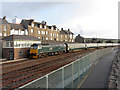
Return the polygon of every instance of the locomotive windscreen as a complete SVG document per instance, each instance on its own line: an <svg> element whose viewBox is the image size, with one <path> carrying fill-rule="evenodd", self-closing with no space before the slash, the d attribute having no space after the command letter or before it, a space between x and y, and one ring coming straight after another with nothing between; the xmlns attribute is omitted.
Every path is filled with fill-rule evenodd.
<svg viewBox="0 0 120 90"><path fill-rule="evenodd" d="M38 45L37 44L33 44L32 46L31 44L31 49L38 49Z"/></svg>

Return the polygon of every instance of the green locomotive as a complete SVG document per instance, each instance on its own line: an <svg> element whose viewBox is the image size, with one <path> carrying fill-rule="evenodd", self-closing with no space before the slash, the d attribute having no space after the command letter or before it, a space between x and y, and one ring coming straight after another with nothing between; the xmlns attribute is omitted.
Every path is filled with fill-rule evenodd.
<svg viewBox="0 0 120 90"><path fill-rule="evenodd" d="M31 44L30 51L30 58L37 58L48 55L52 55L53 54L66 52L66 48L65 44L51 45L45 45L37 44L33 44L32 46Z"/></svg>

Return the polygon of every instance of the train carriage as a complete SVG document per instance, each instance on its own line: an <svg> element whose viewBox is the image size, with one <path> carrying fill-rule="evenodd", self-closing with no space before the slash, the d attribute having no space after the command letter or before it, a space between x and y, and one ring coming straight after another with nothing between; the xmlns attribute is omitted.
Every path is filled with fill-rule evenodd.
<svg viewBox="0 0 120 90"><path fill-rule="evenodd" d="M98 44L96 43L86 43L87 48L94 48L98 47Z"/></svg>
<svg viewBox="0 0 120 90"><path fill-rule="evenodd" d="M68 46L68 51L74 51L79 50L87 48L86 47L85 43L80 43L70 44L71 43L67 44Z"/></svg>

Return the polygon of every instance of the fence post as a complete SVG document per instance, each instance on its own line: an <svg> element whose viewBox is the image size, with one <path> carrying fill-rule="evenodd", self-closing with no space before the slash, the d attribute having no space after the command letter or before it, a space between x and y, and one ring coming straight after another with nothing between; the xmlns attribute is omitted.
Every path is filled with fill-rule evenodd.
<svg viewBox="0 0 120 90"><path fill-rule="evenodd" d="M72 62L72 87L73 87L74 75L74 62Z"/></svg>
<svg viewBox="0 0 120 90"><path fill-rule="evenodd" d="M64 67L62 67L62 77L63 89L64 87Z"/></svg>
<svg viewBox="0 0 120 90"><path fill-rule="evenodd" d="M47 90L48 90L48 73L46 76L46 86Z"/></svg>

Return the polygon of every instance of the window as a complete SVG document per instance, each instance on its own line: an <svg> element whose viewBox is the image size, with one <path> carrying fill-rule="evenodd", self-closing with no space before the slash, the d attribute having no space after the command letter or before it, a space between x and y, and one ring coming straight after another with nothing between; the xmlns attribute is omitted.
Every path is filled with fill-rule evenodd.
<svg viewBox="0 0 120 90"><path fill-rule="evenodd" d="M42 37L42 40L45 40L45 37Z"/></svg>
<svg viewBox="0 0 120 90"><path fill-rule="evenodd" d="M46 36L48 33L48 31L46 31Z"/></svg>
<svg viewBox="0 0 120 90"><path fill-rule="evenodd" d="M61 34L61 39L63 37Z"/></svg>
<svg viewBox="0 0 120 90"><path fill-rule="evenodd" d="M32 27L34 27L34 24L32 22Z"/></svg>
<svg viewBox="0 0 120 90"><path fill-rule="evenodd" d="M4 32L4 36L7 36L6 32L5 34Z"/></svg>
<svg viewBox="0 0 120 90"><path fill-rule="evenodd" d="M19 55L22 55L23 53L23 51L19 51Z"/></svg>
<svg viewBox="0 0 120 90"><path fill-rule="evenodd" d="M13 42L6 42L6 47L13 47Z"/></svg>
<svg viewBox="0 0 120 90"><path fill-rule="evenodd" d="M46 29L46 25L44 28Z"/></svg>
<svg viewBox="0 0 120 90"><path fill-rule="evenodd" d="M72 34L70 34L70 39L72 39Z"/></svg>
<svg viewBox="0 0 120 90"><path fill-rule="evenodd" d="M57 37L57 42L59 40Z"/></svg>
<svg viewBox="0 0 120 90"><path fill-rule="evenodd" d="M54 37L56 37L56 34L54 32Z"/></svg>
<svg viewBox="0 0 120 90"><path fill-rule="evenodd" d="M9 42L6 42L6 47L9 47Z"/></svg>
<svg viewBox="0 0 120 90"><path fill-rule="evenodd" d="M45 31L42 31L42 34L45 34Z"/></svg>
<svg viewBox="0 0 120 90"><path fill-rule="evenodd" d="M57 32L57 27L56 30Z"/></svg>
<svg viewBox="0 0 120 90"><path fill-rule="evenodd" d="M51 32L51 36L52 38L52 34Z"/></svg>
<svg viewBox="0 0 120 90"><path fill-rule="evenodd" d="M65 38L67 38L67 35L65 35Z"/></svg>
<svg viewBox="0 0 120 90"><path fill-rule="evenodd" d="M31 29L31 33L33 33L33 29Z"/></svg>
<svg viewBox="0 0 120 90"><path fill-rule="evenodd" d="M48 40L48 37L46 37L46 40Z"/></svg>
<svg viewBox="0 0 120 90"><path fill-rule="evenodd" d="M41 38L39 37L38 37L39 39Z"/></svg>
<svg viewBox="0 0 120 90"><path fill-rule="evenodd" d="M40 30L42 27L42 25L40 25Z"/></svg>
<svg viewBox="0 0 120 90"><path fill-rule="evenodd" d="M25 35L28 35L28 32L26 28L25 33Z"/></svg>
<svg viewBox="0 0 120 90"><path fill-rule="evenodd" d="M10 47L13 47L13 42L10 42Z"/></svg>
<svg viewBox="0 0 120 90"><path fill-rule="evenodd" d="M53 40L52 37L51 40Z"/></svg>
<svg viewBox="0 0 120 90"><path fill-rule="evenodd" d="M7 29L7 26L4 26L4 31L8 30Z"/></svg>
<svg viewBox="0 0 120 90"><path fill-rule="evenodd" d="M58 38L58 33L57 36Z"/></svg>
<svg viewBox="0 0 120 90"><path fill-rule="evenodd" d="M0 36L2 36L2 33L0 33Z"/></svg>
<svg viewBox="0 0 120 90"><path fill-rule="evenodd" d="M53 27L51 29L53 32Z"/></svg>
<svg viewBox="0 0 120 90"><path fill-rule="evenodd" d="M40 34L40 31L38 31L38 34Z"/></svg>

